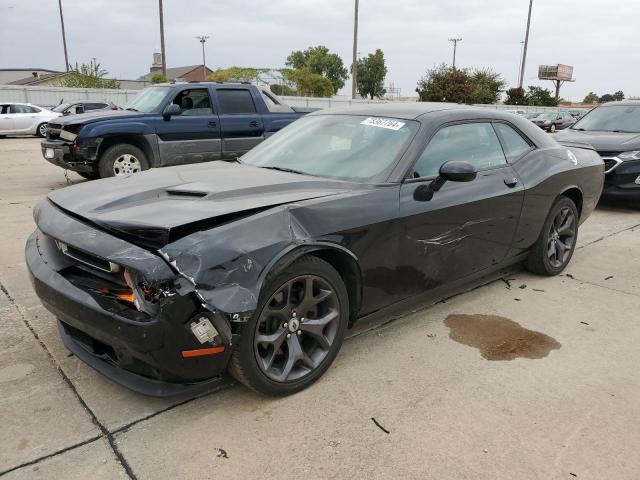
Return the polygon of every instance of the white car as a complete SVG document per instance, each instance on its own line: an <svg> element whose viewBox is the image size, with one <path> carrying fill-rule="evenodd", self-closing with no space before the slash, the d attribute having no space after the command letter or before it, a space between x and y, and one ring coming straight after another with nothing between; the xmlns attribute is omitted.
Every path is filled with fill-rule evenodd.
<svg viewBox="0 0 640 480"><path fill-rule="evenodd" d="M61 116L63 114L27 103L17 103L7 102L5 103L0 103L0 135L16 134L21 135L36 135L42 137L46 137L46 127L48 122L53 119Z"/></svg>

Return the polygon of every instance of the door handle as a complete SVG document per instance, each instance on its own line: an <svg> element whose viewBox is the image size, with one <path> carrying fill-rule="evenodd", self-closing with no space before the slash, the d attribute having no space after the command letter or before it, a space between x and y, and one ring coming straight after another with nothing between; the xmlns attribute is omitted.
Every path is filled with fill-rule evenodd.
<svg viewBox="0 0 640 480"><path fill-rule="evenodd" d="M255 121L250 121L249 126L252 127L258 127L258 122L254 120Z"/></svg>
<svg viewBox="0 0 640 480"><path fill-rule="evenodd" d="M507 187L512 188L514 188L518 183L518 179L514 176L512 177L508 177L504 179L504 183Z"/></svg>
<svg viewBox="0 0 640 480"><path fill-rule="evenodd" d="M217 122L213 121L209 121L208 123L208 127L213 127L211 128L217 127Z"/></svg>

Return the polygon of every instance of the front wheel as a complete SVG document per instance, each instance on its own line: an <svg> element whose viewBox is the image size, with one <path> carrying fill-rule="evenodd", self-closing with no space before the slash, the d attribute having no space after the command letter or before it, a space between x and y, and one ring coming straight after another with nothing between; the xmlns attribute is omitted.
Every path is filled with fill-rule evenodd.
<svg viewBox="0 0 640 480"><path fill-rule="evenodd" d="M550 128L550 132L553 133L557 132L556 131L556 125L554 124L552 124Z"/></svg>
<svg viewBox="0 0 640 480"><path fill-rule="evenodd" d="M550 276L559 274L566 268L574 252L577 239L579 218L577 209L573 201L567 197L561 196L552 206L538 239L531 250L524 266L530 271L537 274Z"/></svg>
<svg viewBox="0 0 640 480"><path fill-rule="evenodd" d="M244 325L229 365L230 372L240 382L258 392L269 395L288 395L308 387L327 370L335 358L341 346L348 322L349 301L345 286L340 276L330 264L316 257L308 256L302 258L267 280L261 294L259 306L251 320Z"/></svg>
<svg viewBox="0 0 640 480"><path fill-rule="evenodd" d="M101 178L112 177L126 177L131 175L148 169L149 165L148 161L143 151L134 145L126 144L117 144L108 148L101 156L99 163L99 172Z"/></svg>
<svg viewBox="0 0 640 480"><path fill-rule="evenodd" d="M42 138L46 137L47 131L47 123L42 123L37 126L36 134L37 136Z"/></svg>

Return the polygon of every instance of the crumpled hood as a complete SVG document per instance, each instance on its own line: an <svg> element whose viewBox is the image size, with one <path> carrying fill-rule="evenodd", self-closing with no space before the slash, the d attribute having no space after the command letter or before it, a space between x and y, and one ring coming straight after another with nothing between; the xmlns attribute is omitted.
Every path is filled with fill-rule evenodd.
<svg viewBox="0 0 640 480"><path fill-rule="evenodd" d="M640 135L637 133L623 133L609 132L587 131L582 131L571 129L566 129L557 133L555 139L560 142L563 141L569 142L586 143L592 145L596 151L602 152L615 151L620 152L634 150L640 150Z"/></svg>
<svg viewBox="0 0 640 480"><path fill-rule="evenodd" d="M235 163L214 162L203 164L156 169L123 178L113 178L87 182L51 192L48 197L51 202L71 214L124 237L133 243L156 249L193 232L210 228L275 206L353 191L358 186L352 183L270 170Z"/></svg>

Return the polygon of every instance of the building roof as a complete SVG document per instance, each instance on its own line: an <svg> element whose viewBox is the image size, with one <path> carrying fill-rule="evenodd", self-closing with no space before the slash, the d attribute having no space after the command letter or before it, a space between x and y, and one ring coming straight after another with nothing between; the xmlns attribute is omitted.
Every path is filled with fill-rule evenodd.
<svg viewBox="0 0 640 480"><path fill-rule="evenodd" d="M171 80L181 78L185 75L199 68L202 68L202 64L194 65L178 67L166 68L166 75L167 79ZM149 72L141 77L140 76L140 80L150 80L154 74L163 73L160 71ZM207 71L210 73L213 71L206 66Z"/></svg>
<svg viewBox="0 0 640 480"><path fill-rule="evenodd" d="M9 82L8 85L36 85L43 82L50 80L57 77L62 77L69 72L54 72L40 75L36 77L32 75L31 76Z"/></svg>

